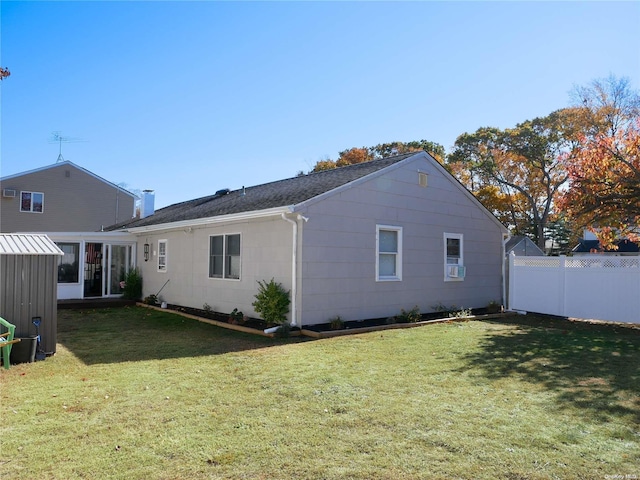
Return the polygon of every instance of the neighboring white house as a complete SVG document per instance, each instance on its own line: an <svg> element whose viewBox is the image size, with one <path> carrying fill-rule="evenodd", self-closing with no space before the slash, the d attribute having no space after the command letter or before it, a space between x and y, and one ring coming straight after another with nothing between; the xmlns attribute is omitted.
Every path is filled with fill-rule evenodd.
<svg viewBox="0 0 640 480"><path fill-rule="evenodd" d="M492 301L501 301L505 227L467 190L436 161L423 151L310 174L252 187L219 191L214 195L176 204L159 210L147 217L109 228L135 238L138 265L142 275L145 296L162 290L162 298L169 303L200 308L206 303L219 312L229 312L236 308L251 316L257 316L251 304L258 289L258 281L274 279L292 292L291 324L310 325L326 322L338 314L345 320L389 317L417 305L423 313L432 311L439 305L469 308L483 307Z"/></svg>

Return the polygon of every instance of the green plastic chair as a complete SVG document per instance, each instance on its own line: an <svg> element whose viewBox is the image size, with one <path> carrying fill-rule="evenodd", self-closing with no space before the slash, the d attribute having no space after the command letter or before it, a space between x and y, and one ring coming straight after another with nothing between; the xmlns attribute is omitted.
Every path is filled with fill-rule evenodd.
<svg viewBox="0 0 640 480"><path fill-rule="evenodd" d="M5 369L10 369L10 354L12 345L20 341L20 339L14 339L15 330L16 326L10 323L1 317L0 318L0 326L6 328L9 332L0 333L0 349L2 353L2 357L3 363Z"/></svg>

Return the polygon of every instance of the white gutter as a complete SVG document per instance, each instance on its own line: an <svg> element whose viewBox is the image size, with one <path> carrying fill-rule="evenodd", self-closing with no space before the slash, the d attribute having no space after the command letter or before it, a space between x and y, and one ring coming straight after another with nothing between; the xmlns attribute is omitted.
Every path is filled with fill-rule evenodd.
<svg viewBox="0 0 640 480"><path fill-rule="evenodd" d="M506 253L506 243L511 239L511 235L509 233L505 234L503 232L503 238L501 250L502 250L502 303L505 310L509 310L507 303L507 296L506 291L507 293L506 276L506 264L507 260Z"/></svg>
<svg viewBox="0 0 640 480"><path fill-rule="evenodd" d="M203 218L173 222L137 227L130 228L118 231L126 231L135 234L166 230L182 229L190 227L202 226L233 222L279 215L292 212L293 206L286 206L284 207L277 207L269 209L246 212Z"/></svg>
<svg viewBox="0 0 640 480"><path fill-rule="evenodd" d="M291 299L291 319L290 323L293 327L298 326L297 313L297 257L298 243L297 239L298 235L298 224L297 220L304 220L306 223L309 219L299 214L297 216L295 221L289 218L282 212L281 218L293 225L292 234L292 272L291 279L292 277Z"/></svg>

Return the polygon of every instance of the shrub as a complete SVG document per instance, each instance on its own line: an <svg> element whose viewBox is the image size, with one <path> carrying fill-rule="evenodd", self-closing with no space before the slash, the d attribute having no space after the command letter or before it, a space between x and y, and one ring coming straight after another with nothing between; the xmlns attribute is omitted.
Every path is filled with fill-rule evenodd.
<svg viewBox="0 0 640 480"><path fill-rule="evenodd" d="M330 326L332 330L339 330L343 328L344 328L344 322L341 317L341 316L338 315L330 319Z"/></svg>
<svg viewBox="0 0 640 480"><path fill-rule="evenodd" d="M159 304L159 301L157 295L153 294L150 295L144 298L143 302L146 304L155 306Z"/></svg>
<svg viewBox="0 0 640 480"><path fill-rule="evenodd" d="M414 308L408 311L401 309L401 313L395 317L398 323L415 323L420 321L422 317L421 316L420 310L418 306L415 306Z"/></svg>
<svg viewBox="0 0 640 480"><path fill-rule="evenodd" d="M125 277L124 281L123 294L123 298L135 300L139 300L142 295L142 277L138 269L134 268L129 271Z"/></svg>
<svg viewBox="0 0 640 480"><path fill-rule="evenodd" d="M236 308L234 308L234 309L229 315L229 323L235 324L239 324L244 323L244 314Z"/></svg>
<svg viewBox="0 0 640 480"><path fill-rule="evenodd" d="M469 317L473 314L472 313L471 309L465 309L462 307L461 309L457 311L451 312L449 316L452 318L462 318Z"/></svg>
<svg viewBox="0 0 640 480"><path fill-rule="evenodd" d="M267 324L282 325L286 323L286 315L289 311L290 300L289 297L289 291L284 290L284 288L272 278L270 282L262 281L258 281L259 287L259 291L255 296L255 300L252 304L256 312L260 314L262 318Z"/></svg>

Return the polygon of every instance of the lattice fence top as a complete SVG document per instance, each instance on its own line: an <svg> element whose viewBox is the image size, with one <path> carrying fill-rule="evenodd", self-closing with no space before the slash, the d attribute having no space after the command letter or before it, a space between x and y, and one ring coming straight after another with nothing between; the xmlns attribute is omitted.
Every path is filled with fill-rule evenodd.
<svg viewBox="0 0 640 480"><path fill-rule="evenodd" d="M558 268L561 264L560 257L550 257L516 256L514 259L514 266L533 267L551 267Z"/></svg>
<svg viewBox="0 0 640 480"><path fill-rule="evenodd" d="M566 267L571 268L600 268L598 267L607 268L638 268L640 264L640 258L624 257L572 257L566 259Z"/></svg>
<svg viewBox="0 0 640 480"><path fill-rule="evenodd" d="M598 255L592 256L564 257L514 257L514 266L527 267L535 267L558 268L562 266L564 260L565 268L640 268L640 257L609 257Z"/></svg>

